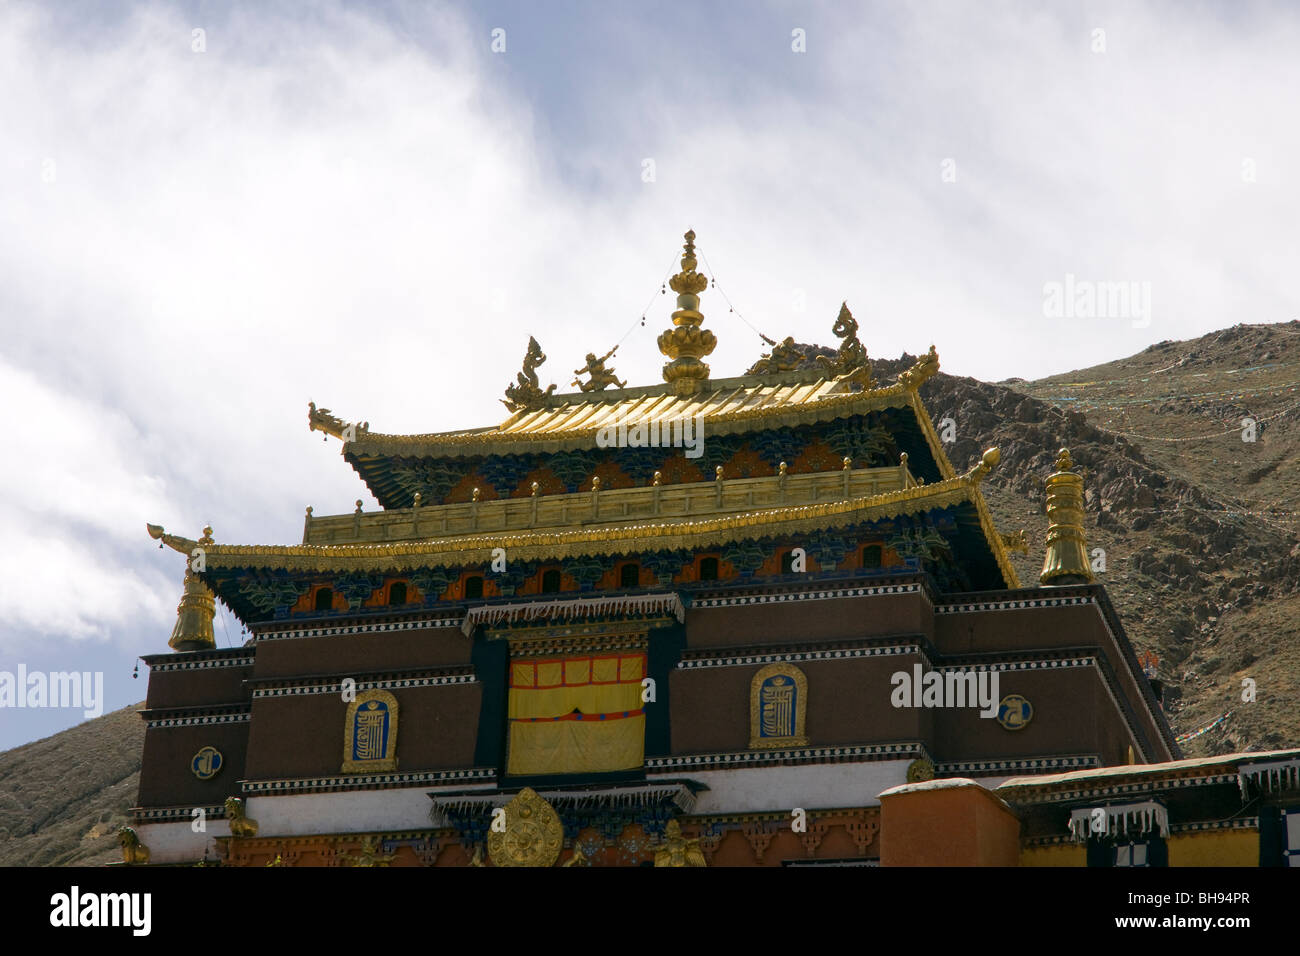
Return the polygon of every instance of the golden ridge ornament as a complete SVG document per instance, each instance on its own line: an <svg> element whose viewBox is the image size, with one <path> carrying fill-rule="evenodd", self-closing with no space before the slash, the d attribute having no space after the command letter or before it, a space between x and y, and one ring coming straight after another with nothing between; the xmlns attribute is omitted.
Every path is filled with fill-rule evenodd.
<svg viewBox="0 0 1300 956"><path fill-rule="evenodd" d="M553 808L531 788L526 787L505 806L505 831L489 831L487 842L489 857L494 866L545 867L553 866L559 857L563 844L563 829L561 820Z"/></svg>
<svg viewBox="0 0 1300 956"><path fill-rule="evenodd" d="M787 336L780 344L765 336L761 336L766 343L772 347L772 351L761 356L759 360L746 371L746 375L779 373L796 370L805 358L804 353L797 347L792 336Z"/></svg>
<svg viewBox="0 0 1300 956"><path fill-rule="evenodd" d="M587 353L585 368L573 371L575 375L589 374L589 378L585 383L576 377L572 384L578 386L583 393L602 390L612 385L620 389L627 387L626 381L620 381L614 373L613 368L607 368L604 363L613 356L618 349L617 345L599 359L592 353Z"/></svg>
<svg viewBox="0 0 1300 956"><path fill-rule="evenodd" d="M528 348L523 363L522 370L516 375L517 383L506 387L506 398L501 400L512 413L524 410L534 410L544 407L546 400L556 389L556 384L550 384L544 392L541 388L536 370L547 359L535 337L530 336Z"/></svg>
<svg viewBox="0 0 1300 956"><path fill-rule="evenodd" d="M868 355L857 334L859 327L845 301L832 327L833 333L842 340L835 358L817 356L817 363L840 381L855 382L865 389L873 388L873 383Z"/></svg>

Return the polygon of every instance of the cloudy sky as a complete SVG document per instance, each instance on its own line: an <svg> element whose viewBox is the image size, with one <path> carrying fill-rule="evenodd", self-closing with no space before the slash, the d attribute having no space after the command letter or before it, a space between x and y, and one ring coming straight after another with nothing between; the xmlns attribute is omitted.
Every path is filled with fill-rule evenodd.
<svg viewBox="0 0 1300 956"><path fill-rule="evenodd" d="M655 338L672 308L659 289L690 226L716 283L702 307L720 343L710 360L716 377L741 373L760 351L757 332L827 343L840 300L849 300L873 356L938 347L945 370L991 379L1059 373L1240 322L1282 322L1297 317L1300 125L1300 8L1249 4L617 4L527 1L515 3L325 4L0 4L0 396L7 421L0 489L0 671L102 670L107 711L143 699L146 680L130 678L136 655L166 651L184 566L145 536L146 521L192 537L208 522L222 543L295 543L307 504L323 515L374 503L331 442L306 429L308 399L387 433L492 425L531 333L551 356L542 378L567 383L586 352L622 344L615 367L635 385L660 379ZM1045 305L1047 286L1071 281L1137 283L1132 314L1056 316ZM83 719L77 710L0 710L0 749L43 736ZM239 623L223 611L215 625L220 646L240 642Z"/></svg>

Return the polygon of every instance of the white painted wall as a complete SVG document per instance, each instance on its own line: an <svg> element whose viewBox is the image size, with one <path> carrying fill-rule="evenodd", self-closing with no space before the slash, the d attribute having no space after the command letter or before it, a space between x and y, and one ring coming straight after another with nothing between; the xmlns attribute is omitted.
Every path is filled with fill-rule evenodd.
<svg viewBox="0 0 1300 956"><path fill-rule="evenodd" d="M797 807L806 809L879 806L878 793L906 782L906 771L913 758L899 760L711 770L691 770L649 775L648 780L687 778L705 783L710 789L697 795L694 814L754 812L780 810L788 812Z"/></svg>
<svg viewBox="0 0 1300 956"><path fill-rule="evenodd" d="M439 789L424 785L418 787L380 790L251 797L247 799L246 815L259 822L258 836L289 836L405 829L427 829L431 827L430 812L433 805L428 794ZM491 789L492 785L462 786L449 789L462 790Z"/></svg>
<svg viewBox="0 0 1300 956"><path fill-rule="evenodd" d="M210 820L206 821L206 832L197 833L192 830L192 821L141 824L134 827L140 840L150 850L150 864L179 863L192 863L204 858L220 860L221 854L215 841L217 837L230 836L229 823L224 819Z"/></svg>

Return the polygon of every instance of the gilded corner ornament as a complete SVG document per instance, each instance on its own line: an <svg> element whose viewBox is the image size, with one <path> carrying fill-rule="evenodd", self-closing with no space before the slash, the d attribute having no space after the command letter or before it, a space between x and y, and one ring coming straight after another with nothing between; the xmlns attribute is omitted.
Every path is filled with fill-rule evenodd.
<svg viewBox="0 0 1300 956"><path fill-rule="evenodd" d="M344 754L341 773L373 773L397 770L396 744L398 729L399 705L393 694L382 690L369 690L358 694L348 706L345 725Z"/></svg>
<svg viewBox="0 0 1300 956"><path fill-rule="evenodd" d="M309 402L309 431L319 430L327 434L345 441L354 440L356 436L365 434L369 432L369 422L349 423L332 414L329 408L318 408L314 402Z"/></svg>
<svg viewBox="0 0 1300 956"><path fill-rule="evenodd" d="M542 391L536 369L547 359L535 337L530 336L528 348L524 357L522 369L516 376L517 383L506 387L503 403L513 413L525 410L534 410L544 407L547 398L555 391L557 386L552 384Z"/></svg>
<svg viewBox="0 0 1300 956"><path fill-rule="evenodd" d="M150 852L147 846L140 842L138 835L132 827L123 825L118 828L118 841L122 856L122 862L128 865L146 864L150 862Z"/></svg>
<svg viewBox="0 0 1300 956"><path fill-rule="evenodd" d="M254 819L247 817L244 802L241 798L230 796L224 802L225 813L232 837L239 838L256 837L258 830L258 822Z"/></svg>
<svg viewBox="0 0 1300 956"><path fill-rule="evenodd" d="M805 729L807 698L807 678L799 668L789 664L777 663L762 667L751 680L750 707L751 730L750 749L800 747L808 745Z"/></svg>
<svg viewBox="0 0 1300 956"><path fill-rule="evenodd" d="M487 839L488 855L494 866L526 867L552 867L559 858L564 841L562 821L550 804L530 787L526 787L504 807L504 830L490 830Z"/></svg>
<svg viewBox="0 0 1300 956"><path fill-rule="evenodd" d="M923 356L909 369L901 373L897 377L898 382L906 388L911 389L917 388L939 371L939 361L936 348L932 343L927 354Z"/></svg>

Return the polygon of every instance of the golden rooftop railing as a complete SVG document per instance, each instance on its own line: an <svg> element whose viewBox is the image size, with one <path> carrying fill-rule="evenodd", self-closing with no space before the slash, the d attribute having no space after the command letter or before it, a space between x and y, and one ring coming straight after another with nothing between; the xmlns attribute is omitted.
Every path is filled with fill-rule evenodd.
<svg viewBox="0 0 1300 956"><path fill-rule="evenodd" d="M852 469L847 459L841 470L788 475L784 462L778 475L753 478L725 478L719 465L714 480L665 485L655 485L603 490L597 477L590 491L540 496L535 483L532 496L486 500L475 501L435 506L421 506L418 501L411 508L362 513L360 500L353 514L316 517L308 507L302 543L315 545L377 543L468 534L569 528L648 521L684 521L773 507L802 505L871 496L918 486L903 454L898 466Z"/></svg>

